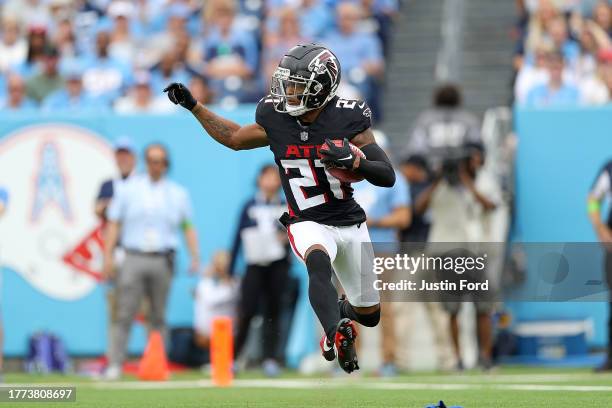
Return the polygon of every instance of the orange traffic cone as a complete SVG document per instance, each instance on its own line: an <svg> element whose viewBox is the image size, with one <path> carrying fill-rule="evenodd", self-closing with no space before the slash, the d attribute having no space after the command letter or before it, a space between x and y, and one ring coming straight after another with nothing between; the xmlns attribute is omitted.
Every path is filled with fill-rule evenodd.
<svg viewBox="0 0 612 408"><path fill-rule="evenodd" d="M169 379L169 373L167 360L162 337L160 331L152 331L149 336L148 342L138 368L138 378L142 380L155 381L163 381Z"/></svg>
<svg viewBox="0 0 612 408"><path fill-rule="evenodd" d="M232 324L231 319L227 317L216 317L213 321L211 344L210 349L212 372L212 380L215 385L220 386L229 386L233 378L233 347Z"/></svg>

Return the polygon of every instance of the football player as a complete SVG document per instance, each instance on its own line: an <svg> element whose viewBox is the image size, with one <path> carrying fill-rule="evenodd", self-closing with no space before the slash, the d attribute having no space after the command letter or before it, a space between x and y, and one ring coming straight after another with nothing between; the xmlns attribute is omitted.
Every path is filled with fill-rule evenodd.
<svg viewBox="0 0 612 408"><path fill-rule="evenodd" d="M274 155L288 204L288 212L281 217L294 253L307 267L309 278L309 300L325 332L320 344L324 358L332 362L337 356L340 367L349 374L359 368L354 343L357 333L353 320L367 327L376 327L380 318L380 305L379 294L374 288L375 276L372 269L373 251L365 221L365 213L353 198L351 185L330 175L329 166L354 170L372 184L389 188L395 184L395 174L388 158L381 148L375 143L371 128L371 111L364 101L340 99L336 94L341 76L340 66L336 57L328 48L315 44L293 46L281 60L272 77L270 94L258 102L254 124L241 126L214 113L195 100L188 89L181 83L172 83L165 89L171 101L191 111L207 133L218 142L234 150L251 149L268 146ZM334 271L346 294L340 300L331 279ZM362 159L351 151L349 141L362 150L366 158ZM333 140L342 140L341 146L336 146ZM321 150L322 144L327 144L327 150Z"/></svg>

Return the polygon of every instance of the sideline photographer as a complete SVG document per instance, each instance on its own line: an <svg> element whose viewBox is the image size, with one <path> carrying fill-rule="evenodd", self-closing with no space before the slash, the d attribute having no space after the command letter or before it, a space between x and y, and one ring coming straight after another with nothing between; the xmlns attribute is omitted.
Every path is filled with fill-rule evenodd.
<svg viewBox="0 0 612 408"><path fill-rule="evenodd" d="M418 117L409 139L406 150L402 156L417 155L425 157L430 168L436 171L443 169L445 174L452 178L457 176L457 165L464 157L464 147L469 143L481 143L480 120L472 113L462 108L462 98L459 88L451 84L439 86L434 94L433 107L422 112Z"/></svg>
<svg viewBox="0 0 612 408"><path fill-rule="evenodd" d="M457 163L456 171L448 171L449 166L440 168L431 186L418 197L416 205L417 211L424 211L429 209L432 221L428 241L432 243L442 242L461 243L469 243L488 242L493 221L490 215L501 201L501 192L494 178L481 170L484 164L484 149L479 143L468 143L464 148L465 152ZM466 299L461 292L456 299L444 299L443 306L450 315L450 331L457 362L457 369L464 369L460 355L458 314L462 301L474 300L477 316L477 329L479 352L479 365L485 369L491 368L492 332L491 314L494 304L490 299L476 299L482 295Z"/></svg>

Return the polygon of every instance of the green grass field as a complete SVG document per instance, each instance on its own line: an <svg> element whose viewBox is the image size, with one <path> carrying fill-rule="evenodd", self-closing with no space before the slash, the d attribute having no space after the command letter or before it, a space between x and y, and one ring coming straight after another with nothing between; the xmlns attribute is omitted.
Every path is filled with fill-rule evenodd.
<svg viewBox="0 0 612 408"><path fill-rule="evenodd" d="M358 407L411 407L422 408L441 399L450 406L457 405L467 408L515 408L612 407L612 374L596 375L587 370L553 370L522 368L502 368L489 375L471 371L463 374L410 374L391 379L382 379L368 376L306 377L290 373L274 380L264 379L256 373L243 374L236 379L232 387L216 388L201 373L187 373L175 376L169 381L161 383L141 382L128 378L119 382L103 382L72 376L35 376L20 374L6 374L4 387L14 384L24 385L57 384L77 386L77 403L26 403L12 404L20 408L55 406L98 408L120 407L124 408L175 407Z"/></svg>

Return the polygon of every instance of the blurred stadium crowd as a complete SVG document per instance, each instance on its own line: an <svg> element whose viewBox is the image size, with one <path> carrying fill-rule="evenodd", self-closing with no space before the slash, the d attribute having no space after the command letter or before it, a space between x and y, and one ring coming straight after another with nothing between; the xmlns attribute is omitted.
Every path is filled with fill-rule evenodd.
<svg viewBox="0 0 612 408"><path fill-rule="evenodd" d="M598 105L609 103L612 93L612 12L609 2L605 0L591 1L517 0L519 18L516 25L515 33L517 38L514 62L516 77L514 88L514 98L519 103L536 107L545 106Z"/></svg>
<svg viewBox="0 0 612 408"><path fill-rule="evenodd" d="M345 96L364 96L378 113L379 87L375 85L382 80L385 53L393 17L398 8L398 0L209 0L0 0L1 23L0 28L0 107L16 111L42 109L47 111L70 110L112 109L119 113L147 112L164 113L176 108L162 99L161 90L172 81L187 83L197 99L207 103L217 103L231 108L239 103L256 102L268 92L271 73L286 50L297 43L315 41L323 42L336 52L343 65Z"/></svg>

